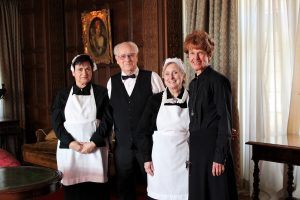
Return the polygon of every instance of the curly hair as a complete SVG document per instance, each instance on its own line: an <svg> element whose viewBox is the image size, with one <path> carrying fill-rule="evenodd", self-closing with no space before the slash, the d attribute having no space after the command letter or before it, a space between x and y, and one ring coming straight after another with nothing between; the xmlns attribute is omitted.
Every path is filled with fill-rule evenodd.
<svg viewBox="0 0 300 200"><path fill-rule="evenodd" d="M214 42L213 40L205 31L197 30L198 31L194 31L186 36L184 43L184 53L188 54L189 50L192 49L200 49L206 52L209 57L211 57L213 53L214 49Z"/></svg>

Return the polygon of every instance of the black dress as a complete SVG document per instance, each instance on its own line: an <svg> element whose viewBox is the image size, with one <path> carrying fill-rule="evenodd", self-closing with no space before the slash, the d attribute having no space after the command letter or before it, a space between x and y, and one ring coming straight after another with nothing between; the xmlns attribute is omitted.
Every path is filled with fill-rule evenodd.
<svg viewBox="0 0 300 200"><path fill-rule="evenodd" d="M200 75L193 79L190 85L190 99L189 103L190 123L190 159L191 163L189 183L189 200L233 200L238 199L231 149L231 121L232 103L231 88L229 80L225 77L212 69L211 67L207 67ZM219 176L212 176L212 163L214 162L220 163L225 165L225 172Z"/></svg>

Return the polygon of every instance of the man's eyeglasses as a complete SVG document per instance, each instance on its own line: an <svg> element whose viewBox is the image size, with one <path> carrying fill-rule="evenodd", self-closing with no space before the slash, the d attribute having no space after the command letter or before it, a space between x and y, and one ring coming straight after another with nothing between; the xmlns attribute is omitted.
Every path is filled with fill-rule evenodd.
<svg viewBox="0 0 300 200"><path fill-rule="evenodd" d="M127 54L122 54L117 56L122 60L125 60L126 58L131 59L137 54L135 53L131 53Z"/></svg>

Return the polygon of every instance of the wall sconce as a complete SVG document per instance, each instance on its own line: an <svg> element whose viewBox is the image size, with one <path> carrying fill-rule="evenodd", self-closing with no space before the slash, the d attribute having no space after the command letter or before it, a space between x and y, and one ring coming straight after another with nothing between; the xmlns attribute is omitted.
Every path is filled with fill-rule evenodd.
<svg viewBox="0 0 300 200"><path fill-rule="evenodd" d="M0 99L4 99L4 97L6 93L6 91L5 84L2 84L2 88L0 90Z"/></svg>

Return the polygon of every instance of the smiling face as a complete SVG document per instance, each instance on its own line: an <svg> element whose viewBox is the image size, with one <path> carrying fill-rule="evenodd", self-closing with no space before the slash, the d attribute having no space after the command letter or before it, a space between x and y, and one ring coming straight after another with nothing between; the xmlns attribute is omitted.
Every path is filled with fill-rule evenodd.
<svg viewBox="0 0 300 200"><path fill-rule="evenodd" d="M188 50L188 58L190 63L192 67L196 72L198 75L206 69L209 65L210 59L211 59L206 52L200 49L197 49L193 48Z"/></svg>
<svg viewBox="0 0 300 200"><path fill-rule="evenodd" d="M185 74L178 68L180 67L176 65L178 64L173 63L169 63L165 68L163 72L163 77L165 85L171 90L169 91L175 91L180 92L183 85L184 77L185 79Z"/></svg>
<svg viewBox="0 0 300 200"><path fill-rule="evenodd" d="M122 71L123 72L128 75L130 75L134 73L137 67L138 57L138 53L137 53L135 48L128 43L122 43L118 48L117 54L115 56L116 60L120 67Z"/></svg>
<svg viewBox="0 0 300 200"><path fill-rule="evenodd" d="M208 67L213 55L214 49L214 42L212 38L204 31L198 31L196 30L186 36L184 43L184 52L188 55L188 59L191 65L198 75L201 73Z"/></svg>
<svg viewBox="0 0 300 200"><path fill-rule="evenodd" d="M80 88L84 88L91 80L92 78L92 68L90 64L90 62L86 61L75 65L75 69L72 73L73 77L74 75L76 85Z"/></svg>

